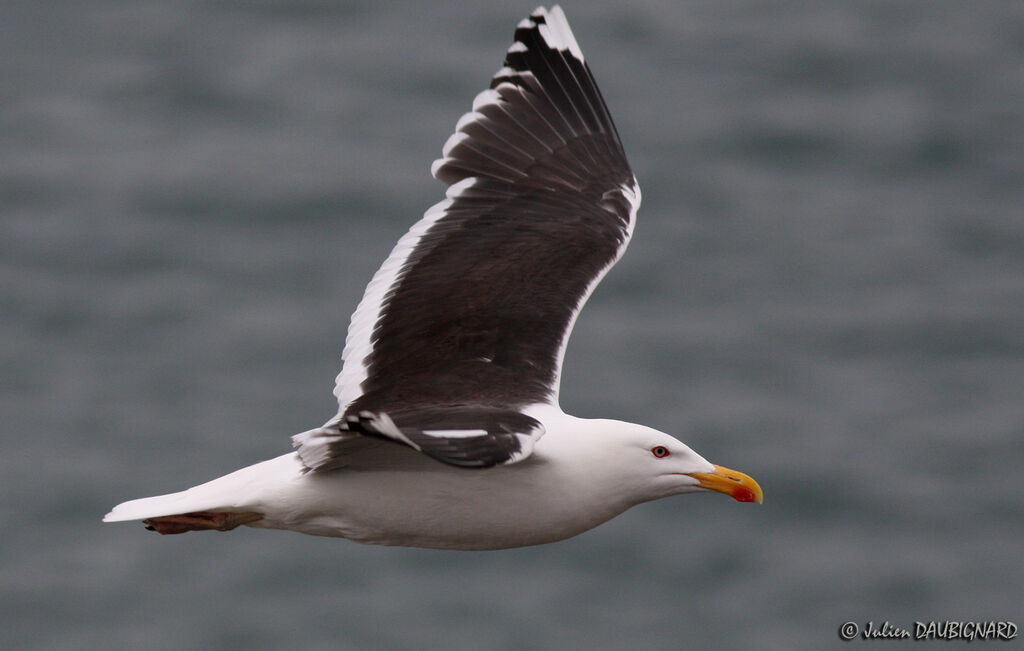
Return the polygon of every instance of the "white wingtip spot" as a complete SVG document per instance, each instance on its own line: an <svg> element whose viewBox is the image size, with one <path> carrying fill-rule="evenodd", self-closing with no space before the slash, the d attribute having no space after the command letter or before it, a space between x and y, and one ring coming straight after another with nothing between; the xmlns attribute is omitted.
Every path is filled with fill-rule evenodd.
<svg viewBox="0 0 1024 651"><path fill-rule="evenodd" d="M492 89L486 89L475 96L472 105L472 111L476 112L483 106L496 103L500 100L500 97L496 91Z"/></svg>
<svg viewBox="0 0 1024 651"><path fill-rule="evenodd" d="M434 160L431 165L430 171L432 176L436 179L438 171L442 165L444 165L447 160L446 158L440 158Z"/></svg>
<svg viewBox="0 0 1024 651"><path fill-rule="evenodd" d="M465 190L472 186L477 181L476 177L467 177L450 186L449 187L446 192L446 197L449 199L455 199Z"/></svg>
<svg viewBox="0 0 1024 651"><path fill-rule="evenodd" d="M455 131L446 141L442 149L442 156L448 157L452 149L465 139L469 138L469 136L463 132Z"/></svg>
<svg viewBox="0 0 1024 651"><path fill-rule="evenodd" d="M483 114L479 113L475 111L471 111L462 115L457 122L455 127L455 131L462 131L466 125L475 122L484 118Z"/></svg>
<svg viewBox="0 0 1024 651"><path fill-rule="evenodd" d="M548 44L561 50L568 49L575 58L584 61L584 57L566 18L565 14L559 5L554 5L546 16L547 23L558 45L554 45L548 40Z"/></svg>

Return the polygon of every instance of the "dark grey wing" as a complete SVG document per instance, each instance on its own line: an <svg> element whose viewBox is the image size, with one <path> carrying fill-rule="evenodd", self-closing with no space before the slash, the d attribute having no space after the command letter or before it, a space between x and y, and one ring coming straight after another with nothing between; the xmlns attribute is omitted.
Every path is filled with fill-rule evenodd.
<svg viewBox="0 0 1024 651"><path fill-rule="evenodd" d="M566 342L580 308L601 278L623 252L630 238L640 195L610 115L560 8L540 9L519 25L503 66L473 104L473 110L460 119L432 172L449 186L446 200L433 207L401 240L370 283L351 324L335 392L342 410L320 430L336 429L340 440L351 418L364 413L390 417L410 443L423 426L410 417L395 417L396 413L423 414L435 409L518 410L536 403L557 404L559 376ZM525 457L523 445L478 446L480 458L474 461L467 445L451 443L458 453L430 455L450 464L476 466L514 462ZM332 454L302 449L325 436L296 436L299 454L312 469L328 464ZM520 435L537 438L543 429L530 427Z"/></svg>
<svg viewBox="0 0 1024 651"><path fill-rule="evenodd" d="M347 414L343 423L339 424L341 431L357 435L375 437L405 444L435 459L453 465L470 468L484 468L525 458L532 451L533 441L543 433L543 427L536 419L514 410L491 407L420 407L391 409L387 412L375 413L369 411ZM351 450L352 439L342 436L331 436L327 433L324 442L329 460L339 459Z"/></svg>

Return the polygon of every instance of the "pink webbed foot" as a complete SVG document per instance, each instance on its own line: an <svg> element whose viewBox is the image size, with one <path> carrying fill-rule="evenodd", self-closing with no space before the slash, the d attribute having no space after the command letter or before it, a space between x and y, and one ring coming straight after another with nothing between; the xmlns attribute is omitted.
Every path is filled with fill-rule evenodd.
<svg viewBox="0 0 1024 651"><path fill-rule="evenodd" d="M262 514L254 512L194 512L183 514L150 518L143 521L147 529L155 531L163 535L179 534L195 530L208 530L229 531L241 525L257 521L263 518Z"/></svg>

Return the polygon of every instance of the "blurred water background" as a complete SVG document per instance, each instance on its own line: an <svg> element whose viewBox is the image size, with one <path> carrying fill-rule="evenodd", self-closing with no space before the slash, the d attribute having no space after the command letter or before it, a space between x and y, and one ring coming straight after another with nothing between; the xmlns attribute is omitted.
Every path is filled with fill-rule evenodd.
<svg viewBox="0 0 1024 651"><path fill-rule="evenodd" d="M757 477L767 498L760 508L713 496L682 497L644 505L577 539L537 548L475 554L378 547L252 528L160 538L137 525L100 525L102 514L122 500L181 489L289 449L288 437L330 417L345 328L365 284L397 239L444 191L427 170L458 119L500 64L514 27L533 5L467 2L9 2L0 5L0 349L2 394L0 644L3 648L616 649L833 647L840 623L1002 619L1024 624L1024 436L1024 5L1018 2L881 0L852 3L691 1L568 3L567 14L610 106L645 195L632 248L595 294L579 321L567 357L561 400L569 413L637 420L677 435L707 457Z"/></svg>

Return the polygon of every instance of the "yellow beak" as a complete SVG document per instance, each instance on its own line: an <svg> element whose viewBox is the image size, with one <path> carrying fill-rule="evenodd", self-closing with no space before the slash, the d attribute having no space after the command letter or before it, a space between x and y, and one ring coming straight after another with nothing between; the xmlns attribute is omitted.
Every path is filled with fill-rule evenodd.
<svg viewBox="0 0 1024 651"><path fill-rule="evenodd" d="M692 477L697 479L701 488L726 494L741 502L750 502L763 503L762 489L754 479L741 472L720 466L714 464L714 471L710 473L688 473Z"/></svg>

